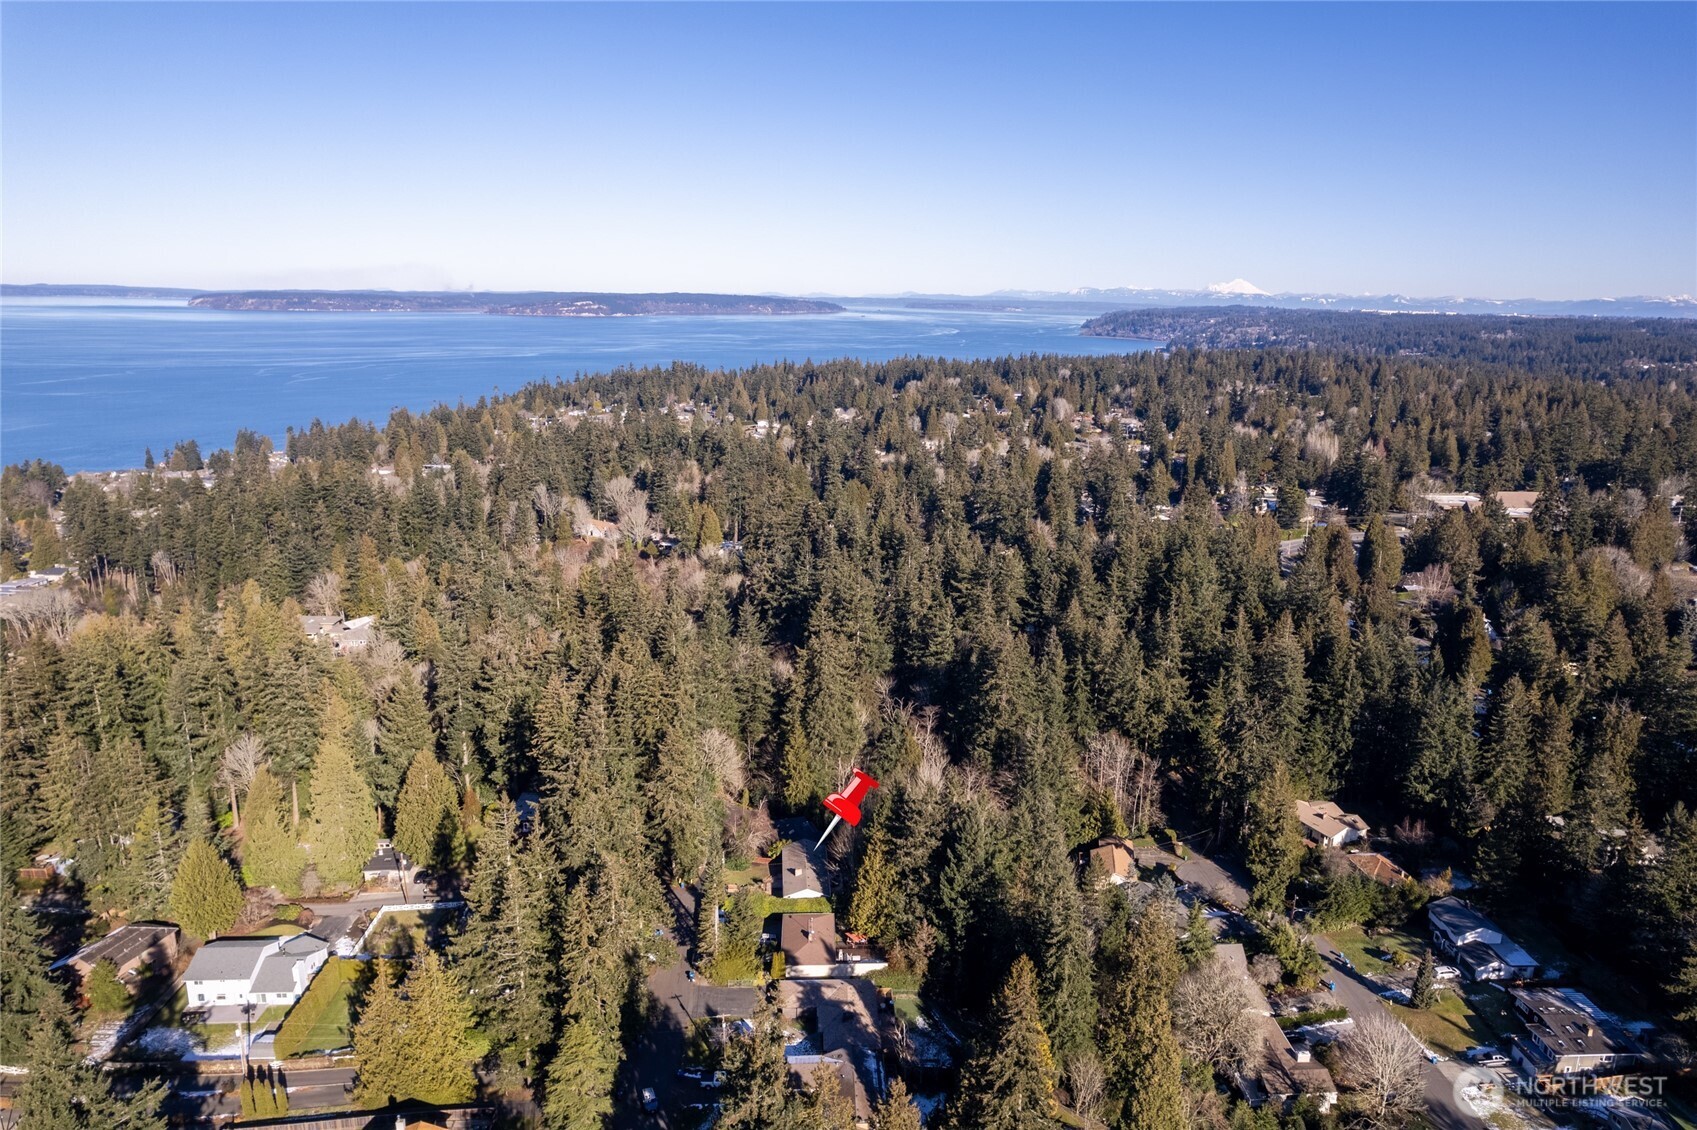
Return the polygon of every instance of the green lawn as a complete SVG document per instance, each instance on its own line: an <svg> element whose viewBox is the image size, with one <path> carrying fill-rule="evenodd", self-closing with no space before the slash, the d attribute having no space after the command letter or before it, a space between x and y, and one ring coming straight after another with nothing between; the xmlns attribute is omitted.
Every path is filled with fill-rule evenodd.
<svg viewBox="0 0 1697 1130"><path fill-rule="evenodd" d="M895 1013L903 1022L912 1025L922 1014L923 1010L917 993L909 992L896 992L891 995Z"/></svg>
<svg viewBox="0 0 1697 1130"><path fill-rule="evenodd" d="M1369 938L1360 926L1350 926L1327 932L1325 936L1362 972L1369 975L1382 975L1394 969L1377 955L1390 950L1398 950L1412 958L1416 958L1423 953L1427 943L1423 938L1401 931L1382 931Z"/></svg>
<svg viewBox="0 0 1697 1130"><path fill-rule="evenodd" d="M252 932L249 936L261 937L284 936L293 936L305 932L303 927L290 923L273 923Z"/></svg>
<svg viewBox="0 0 1697 1130"><path fill-rule="evenodd" d="M303 997L294 1006L275 1038L275 1053L280 1059L343 1047L349 1043L351 996L361 970L361 963L351 959L331 958L319 973Z"/></svg>
<svg viewBox="0 0 1697 1130"><path fill-rule="evenodd" d="M1504 991L1494 986L1481 986L1464 995L1453 988L1443 988L1437 1005L1426 1011L1390 1004L1386 1005L1421 1041L1435 1051L1453 1057L1474 1046L1495 1046L1507 1053L1507 1038L1516 1028L1511 1016L1502 1015L1509 1007L1509 999Z"/></svg>
<svg viewBox="0 0 1697 1130"><path fill-rule="evenodd" d="M371 937L370 951L382 957L406 958L430 948L428 940L433 931L438 931L453 921L458 911L451 908L421 911L399 911L383 915Z"/></svg>

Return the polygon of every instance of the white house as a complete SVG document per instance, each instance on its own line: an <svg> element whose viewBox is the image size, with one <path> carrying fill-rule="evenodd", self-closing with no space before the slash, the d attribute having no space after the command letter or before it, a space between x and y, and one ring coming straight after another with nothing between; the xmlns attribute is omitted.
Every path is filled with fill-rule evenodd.
<svg viewBox="0 0 1697 1130"><path fill-rule="evenodd" d="M1323 846L1340 847L1350 843L1366 841L1369 827L1360 816L1344 812L1332 801L1300 801L1296 802L1298 819L1307 837Z"/></svg>
<svg viewBox="0 0 1697 1130"><path fill-rule="evenodd" d="M1454 961L1470 978L1480 981L1524 980L1536 976L1539 964L1489 919L1459 899L1448 897L1431 902L1427 907L1435 947L1441 955Z"/></svg>
<svg viewBox="0 0 1697 1130"><path fill-rule="evenodd" d="M279 1004L291 1004L298 1000L327 959L330 947L324 939L304 933L288 937L240 937L210 941L195 954L183 978L188 1003L195 1007L249 1004L262 1007Z"/></svg>

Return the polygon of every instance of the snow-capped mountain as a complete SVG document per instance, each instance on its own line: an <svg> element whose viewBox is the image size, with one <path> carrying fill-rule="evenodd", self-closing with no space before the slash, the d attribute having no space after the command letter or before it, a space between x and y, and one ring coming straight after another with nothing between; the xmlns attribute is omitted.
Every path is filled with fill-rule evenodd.
<svg viewBox="0 0 1697 1130"><path fill-rule="evenodd" d="M1628 296L1570 300L1481 298L1464 296L1418 297L1398 294L1358 295L1291 292L1269 293L1241 278L1200 289L1122 288L1079 288L1068 292L1007 290L979 297L951 296L959 301L995 302L1005 307L1012 301L1098 308L1102 310L1147 307L1248 305L1283 308L1412 313L1440 313L1697 318L1697 299L1690 295L1662 296Z"/></svg>

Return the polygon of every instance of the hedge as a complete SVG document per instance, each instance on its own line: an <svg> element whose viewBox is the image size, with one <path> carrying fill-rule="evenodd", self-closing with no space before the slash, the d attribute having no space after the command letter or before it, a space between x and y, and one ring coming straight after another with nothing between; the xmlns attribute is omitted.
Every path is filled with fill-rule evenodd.
<svg viewBox="0 0 1697 1130"><path fill-rule="evenodd" d="M1349 1014L1347 1008L1335 1007L1329 1009L1306 1011L1287 1017L1280 1017L1277 1021L1282 1030L1290 1030L1329 1021L1345 1019Z"/></svg>

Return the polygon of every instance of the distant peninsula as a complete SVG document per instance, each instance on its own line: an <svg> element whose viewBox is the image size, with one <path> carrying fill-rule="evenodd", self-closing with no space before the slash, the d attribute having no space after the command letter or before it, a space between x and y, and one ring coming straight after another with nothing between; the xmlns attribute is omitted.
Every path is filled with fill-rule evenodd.
<svg viewBox="0 0 1697 1130"><path fill-rule="evenodd" d="M686 293L518 292L427 292L283 290L199 293L188 301L190 306L215 310L281 312L393 312L468 313L539 317L617 317L665 315L794 315L839 313L845 308L832 302L781 297Z"/></svg>

